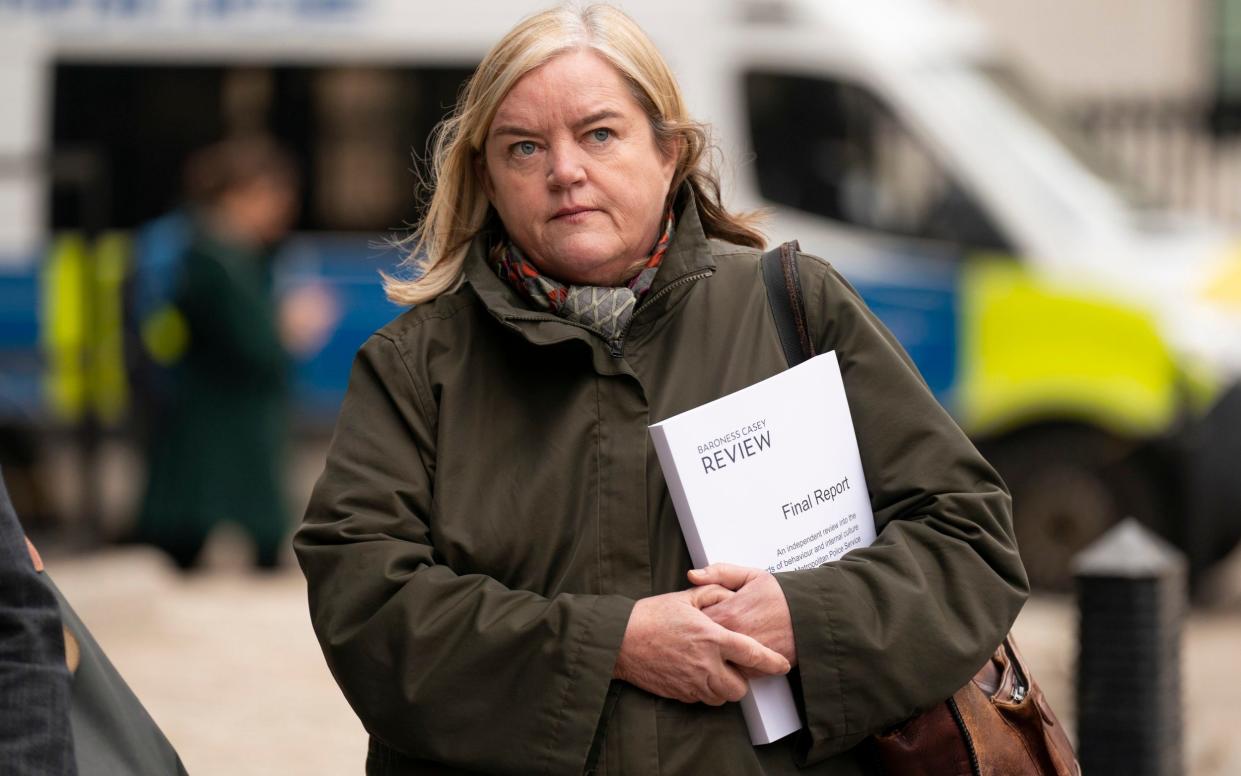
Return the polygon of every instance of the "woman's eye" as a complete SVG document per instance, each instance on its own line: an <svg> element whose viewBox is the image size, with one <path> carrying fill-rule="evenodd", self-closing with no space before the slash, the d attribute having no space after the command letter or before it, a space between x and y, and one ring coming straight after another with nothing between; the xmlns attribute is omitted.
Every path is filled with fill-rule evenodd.
<svg viewBox="0 0 1241 776"><path fill-rule="evenodd" d="M537 148L535 143L531 141L522 141L517 143L512 147L513 153L517 156L531 156L536 152Z"/></svg>
<svg viewBox="0 0 1241 776"><path fill-rule="evenodd" d="M592 131L591 134L591 138L596 142L601 143L607 141L612 135L611 130L604 128L600 128Z"/></svg>

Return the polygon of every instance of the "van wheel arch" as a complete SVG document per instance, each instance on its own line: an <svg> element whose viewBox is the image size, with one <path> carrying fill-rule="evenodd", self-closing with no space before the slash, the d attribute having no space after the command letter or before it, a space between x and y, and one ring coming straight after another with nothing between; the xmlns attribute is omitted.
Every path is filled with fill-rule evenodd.
<svg viewBox="0 0 1241 776"><path fill-rule="evenodd" d="M1164 537L1176 536L1179 496L1178 469L1153 440L1123 437L1096 426L1069 422L1043 422L979 440L978 447L1000 474L1012 493L1014 527L1019 549L1033 588L1066 592L1072 585L1071 561L1078 553L1126 516L1132 516Z"/></svg>

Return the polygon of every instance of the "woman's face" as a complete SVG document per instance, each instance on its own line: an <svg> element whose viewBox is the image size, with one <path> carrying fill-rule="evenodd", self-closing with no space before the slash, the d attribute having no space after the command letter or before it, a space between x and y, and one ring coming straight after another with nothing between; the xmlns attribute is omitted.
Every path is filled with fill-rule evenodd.
<svg viewBox="0 0 1241 776"><path fill-rule="evenodd" d="M619 73L599 55L589 51L577 51L557 57L519 80L500 104L485 141L483 161L478 170L485 191L511 238L541 272L567 283L583 285L617 285L623 282L654 245L661 227L664 205L675 167L675 156L659 152L648 119Z"/></svg>

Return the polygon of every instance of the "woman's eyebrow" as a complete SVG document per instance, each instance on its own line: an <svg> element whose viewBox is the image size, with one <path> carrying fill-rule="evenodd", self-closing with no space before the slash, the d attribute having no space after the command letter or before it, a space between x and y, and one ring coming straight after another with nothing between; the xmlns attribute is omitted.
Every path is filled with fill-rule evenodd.
<svg viewBox="0 0 1241 776"><path fill-rule="evenodd" d="M623 118L619 112L611 109L603 109L594 112L575 122L574 128L579 129L606 119L612 119Z"/></svg>
<svg viewBox="0 0 1241 776"><path fill-rule="evenodd" d="M517 136L535 136L540 134L535 130L515 125L506 124L492 127L490 134L492 136L508 135Z"/></svg>
<svg viewBox="0 0 1241 776"><path fill-rule="evenodd" d="M580 129L603 120L623 118L622 114L612 109L602 109L589 114L573 123L574 130ZM512 136L537 136L541 133L536 130L513 124L502 124L493 126L489 134L494 137L503 135Z"/></svg>

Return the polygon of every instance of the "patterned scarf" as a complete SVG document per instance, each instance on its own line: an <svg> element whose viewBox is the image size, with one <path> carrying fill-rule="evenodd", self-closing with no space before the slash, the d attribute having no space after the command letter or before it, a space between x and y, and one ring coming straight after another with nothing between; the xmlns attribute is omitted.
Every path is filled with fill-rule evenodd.
<svg viewBox="0 0 1241 776"><path fill-rule="evenodd" d="M651 288L659 266L667 251L674 229L673 212L669 209L662 234L654 246L644 267L623 286L607 287L566 285L542 274L508 238L498 241L491 250L491 258L500 277L508 282L522 297L538 308L598 330L610 342L618 340L632 316L638 302Z"/></svg>

